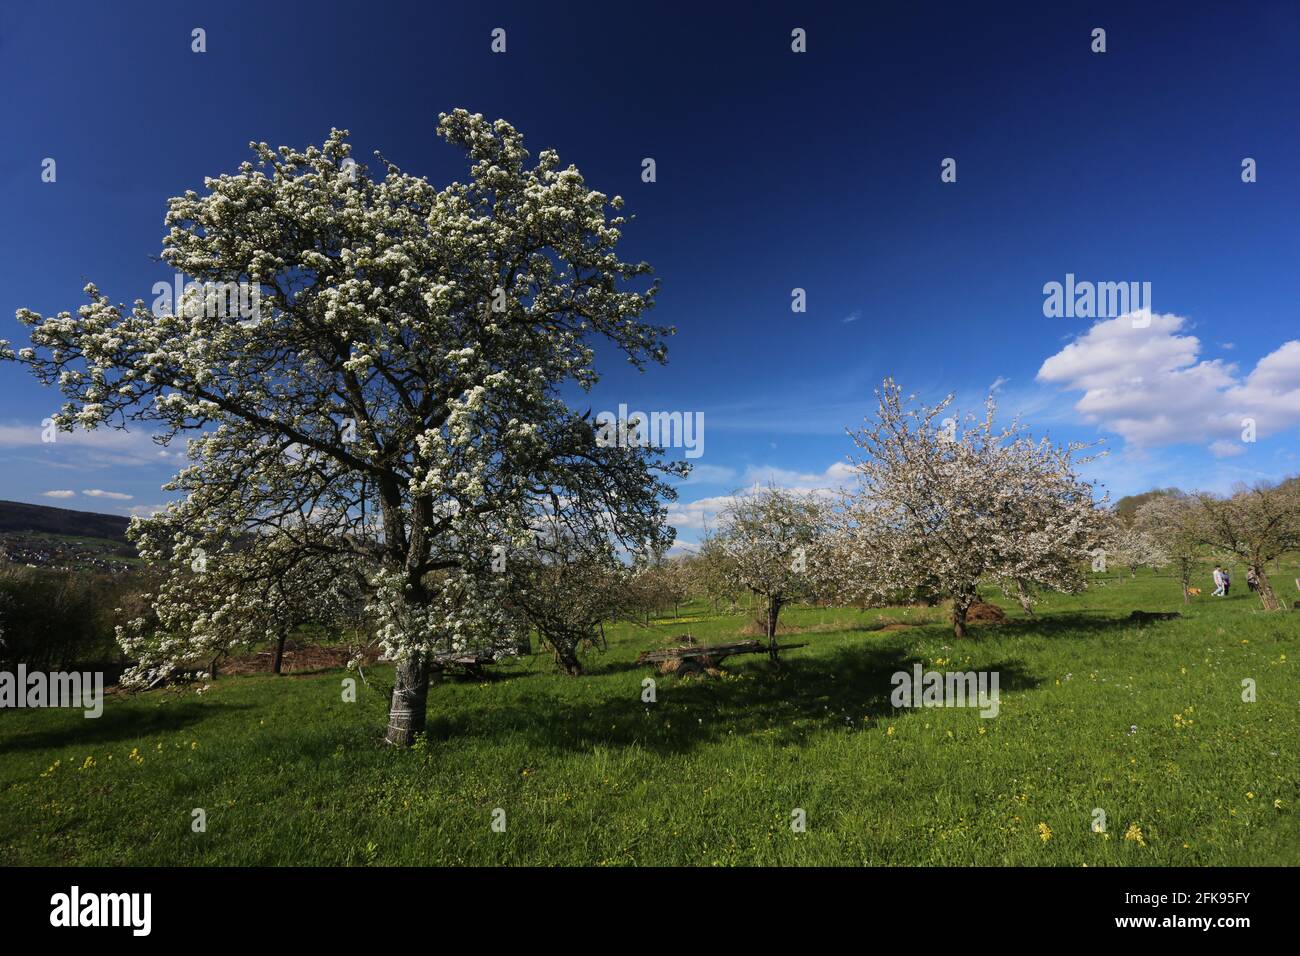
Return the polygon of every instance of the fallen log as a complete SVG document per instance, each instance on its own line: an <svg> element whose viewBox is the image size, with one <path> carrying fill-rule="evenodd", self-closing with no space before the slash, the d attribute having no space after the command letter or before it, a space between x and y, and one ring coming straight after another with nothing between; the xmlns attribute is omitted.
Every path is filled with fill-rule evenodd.
<svg viewBox="0 0 1300 956"><path fill-rule="evenodd" d="M749 640L723 644L674 647L642 652L636 659L637 664L653 663L672 660L685 660L695 658L709 658L719 661L733 655L768 652L769 648L767 643L756 640ZM796 644L778 645L776 650L786 650L807 646L806 642Z"/></svg>

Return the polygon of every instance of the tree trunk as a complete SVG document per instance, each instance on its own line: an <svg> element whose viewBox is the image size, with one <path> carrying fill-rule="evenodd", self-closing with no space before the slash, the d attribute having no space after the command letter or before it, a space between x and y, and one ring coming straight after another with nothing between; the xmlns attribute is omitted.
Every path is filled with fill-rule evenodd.
<svg viewBox="0 0 1300 956"><path fill-rule="evenodd" d="M960 639L965 638L967 634L966 619L968 610L971 603L969 599L960 600L954 599L952 618L953 620L953 629L955 638Z"/></svg>
<svg viewBox="0 0 1300 956"><path fill-rule="evenodd" d="M779 666L779 659L777 645L777 624L780 606L779 600L775 598L768 598L766 628L769 646L769 659L774 666Z"/></svg>
<svg viewBox="0 0 1300 956"><path fill-rule="evenodd" d="M1263 562L1255 568L1260 597L1265 610L1273 611L1281 609L1281 605L1264 571Z"/></svg>
<svg viewBox="0 0 1300 956"><path fill-rule="evenodd" d="M416 735L423 732L426 725L429 672L426 662L416 655L398 663L395 672L395 682L391 701L388 727L384 742L392 745L407 747L414 743Z"/></svg>
<svg viewBox="0 0 1300 956"><path fill-rule="evenodd" d="M279 676L282 672L282 666L287 634L282 629L278 636L273 658L273 673Z"/></svg>
<svg viewBox="0 0 1300 956"><path fill-rule="evenodd" d="M554 650L557 664L564 673L571 677L582 676L583 668L574 647L566 646L555 646Z"/></svg>
<svg viewBox="0 0 1300 956"><path fill-rule="evenodd" d="M1017 595L1020 605L1027 616L1034 617L1033 605L1028 591L1023 581L1018 579L1017 582Z"/></svg>

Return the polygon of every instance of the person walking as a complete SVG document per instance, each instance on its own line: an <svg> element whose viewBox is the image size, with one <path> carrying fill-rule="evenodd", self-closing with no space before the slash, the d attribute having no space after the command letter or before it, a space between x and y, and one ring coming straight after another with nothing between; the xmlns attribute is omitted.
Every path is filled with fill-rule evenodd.
<svg viewBox="0 0 1300 956"><path fill-rule="evenodd" d="M1229 596L1231 581L1229 569L1225 567L1223 570L1223 589L1225 597Z"/></svg>
<svg viewBox="0 0 1300 956"><path fill-rule="evenodd" d="M1248 569L1246 577L1246 581L1248 588L1251 592L1255 592L1259 590L1258 582L1258 578L1253 567Z"/></svg>
<svg viewBox="0 0 1300 956"><path fill-rule="evenodd" d="M1224 577L1221 567L1216 565L1213 572L1213 578L1216 589L1212 592L1212 596L1224 596Z"/></svg>

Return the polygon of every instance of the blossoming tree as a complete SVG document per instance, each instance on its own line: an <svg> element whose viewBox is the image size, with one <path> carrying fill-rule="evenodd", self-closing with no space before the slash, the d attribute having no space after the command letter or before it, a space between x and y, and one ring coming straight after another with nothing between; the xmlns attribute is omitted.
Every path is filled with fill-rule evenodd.
<svg viewBox="0 0 1300 956"><path fill-rule="evenodd" d="M539 534L533 548L519 550L509 561L510 589L507 605L517 612L522 627L535 629L540 643L553 653L557 668L569 677L584 673L579 653L582 649L604 646L604 623L618 617L625 607L630 570L606 544L590 539L583 543L552 528Z"/></svg>
<svg viewBox="0 0 1300 956"><path fill-rule="evenodd" d="M736 587L749 590L760 600L771 662L778 664L777 625L780 611L792 601L813 598L820 589L825 561L822 551L826 538L825 505L815 496L771 486L735 496L719 516L719 530L707 546L720 552L724 572Z"/></svg>
<svg viewBox="0 0 1300 956"><path fill-rule="evenodd" d="M250 283L259 307L254 316L216 317L191 295L173 315L114 304L92 284L77 315L17 313L31 329L31 347L3 352L64 393L59 428L149 423L163 443L187 433L189 462L168 487L185 494L153 522L167 529L172 560L221 562L247 533L272 536L292 547L347 556L365 571L383 650L397 664L387 740L407 745L424 726L431 650L488 640L507 618L500 611L502 575L492 573L494 554L528 538L538 514L631 547L670 541L663 502L674 495L662 474L686 471L649 447L602 447L587 416L568 407L559 394L566 385L588 389L598 380L593 358L598 341L636 366L665 361L667 329L640 321L658 289L641 281L651 267L618 258L622 200L588 188L580 172L546 149L531 164L521 136L509 123L458 110L440 117L438 134L468 154L469 177L440 189L380 158L384 176L376 179L352 160L346 131L333 131L323 146L299 150L254 144L254 160L169 202L163 260L198 283Z"/></svg>
<svg viewBox="0 0 1300 956"><path fill-rule="evenodd" d="M1195 566L1202 556L1200 528L1194 500L1179 491L1172 489L1147 501L1137 509L1133 524L1152 538L1177 570L1185 605L1191 601L1189 591Z"/></svg>
<svg viewBox="0 0 1300 956"><path fill-rule="evenodd" d="M1192 495L1201 542L1218 551L1241 559L1254 573L1262 606L1269 611L1282 610L1284 606L1274 590L1267 574L1268 563L1287 553L1300 550L1300 480L1293 479L1276 485L1260 483L1250 487L1240 486L1228 497L1204 492Z"/></svg>
<svg viewBox="0 0 1300 956"><path fill-rule="evenodd" d="M923 586L952 600L952 625L957 638L966 636L966 616L982 582L996 583L1019 594L1033 588L1075 592L1085 587L1084 558L1101 534L1102 520L1091 485L1076 476L1078 444L1059 447L1046 440L1032 441L1017 420L1002 429L995 425L995 403L990 395L983 418L968 416L961 421L947 414L953 396L932 407L904 399L900 386L887 378L876 394L880 403L876 419L851 436L860 453L853 458L858 487L847 492L835 516L840 596L849 601Z"/></svg>
<svg viewBox="0 0 1300 956"><path fill-rule="evenodd" d="M186 665L205 665L207 674L215 678L219 662L235 650L269 642L272 646L272 671L281 674L286 638L295 627L309 623L333 629L360 631L364 626L363 579L350 559L327 549L316 551L296 546L289 535L251 535L213 562L196 553L188 568L167 558L168 536L166 523L158 520L135 529L141 555L171 567L156 592L145 596L152 614L133 618L117 628L118 641L134 663L125 682L150 685L183 675ZM192 667L191 674L204 677L205 671Z"/></svg>
<svg viewBox="0 0 1300 956"><path fill-rule="evenodd" d="M1160 568L1168 564L1170 559L1157 537L1147 528L1134 523L1130 524L1118 518L1112 518L1109 528L1102 539L1108 558L1129 569L1131 577L1136 577L1136 571L1141 567Z"/></svg>

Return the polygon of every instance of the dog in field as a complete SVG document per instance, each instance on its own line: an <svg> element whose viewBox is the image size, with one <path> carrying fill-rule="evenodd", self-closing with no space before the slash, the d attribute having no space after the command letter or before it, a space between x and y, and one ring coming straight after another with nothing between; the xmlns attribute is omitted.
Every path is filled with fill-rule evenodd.
<svg viewBox="0 0 1300 956"><path fill-rule="evenodd" d="M1186 594L1189 596L1200 596L1202 593L1202 589L1194 587L1190 587L1186 589Z"/></svg>

